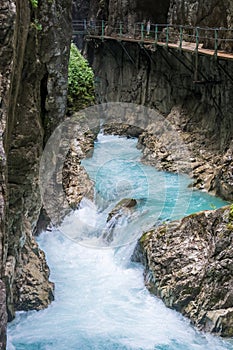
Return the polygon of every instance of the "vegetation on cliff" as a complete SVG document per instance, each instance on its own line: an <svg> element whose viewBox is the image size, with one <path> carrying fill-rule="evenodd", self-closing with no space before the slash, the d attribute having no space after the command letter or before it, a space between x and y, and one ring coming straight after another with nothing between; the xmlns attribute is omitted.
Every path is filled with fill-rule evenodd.
<svg viewBox="0 0 233 350"><path fill-rule="evenodd" d="M69 65L68 72L68 111L78 111L87 107L91 105L94 101L94 74L86 59L83 57L73 42L71 45Z"/></svg>

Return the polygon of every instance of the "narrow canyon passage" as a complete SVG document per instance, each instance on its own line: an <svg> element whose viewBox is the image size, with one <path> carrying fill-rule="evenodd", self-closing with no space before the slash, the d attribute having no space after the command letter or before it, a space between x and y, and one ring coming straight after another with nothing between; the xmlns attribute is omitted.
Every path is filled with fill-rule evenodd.
<svg viewBox="0 0 233 350"><path fill-rule="evenodd" d="M80 349L117 350L200 350L213 349L218 350L233 349L233 344L213 336L201 333L190 326L189 321L176 312L166 308L160 300L150 295L144 284L142 267L129 261L137 239L145 228L156 224L156 221L174 219L195 211L224 206L225 202L206 193L187 189L190 180L186 177L175 174L159 172L153 168L140 163L141 152L136 148L137 140L113 136L99 135L92 158L86 159L83 163L96 185L96 204L84 201L81 207L66 218L60 230L43 233L38 240L41 248L45 251L51 271L51 279L56 283L55 300L49 308L43 311L26 313L21 311L9 326L8 333L8 350L76 350ZM123 228L115 231L116 239L108 249L108 243L100 238L109 212L119 200L127 197L136 198L140 204L132 216L132 220L123 222Z"/></svg>

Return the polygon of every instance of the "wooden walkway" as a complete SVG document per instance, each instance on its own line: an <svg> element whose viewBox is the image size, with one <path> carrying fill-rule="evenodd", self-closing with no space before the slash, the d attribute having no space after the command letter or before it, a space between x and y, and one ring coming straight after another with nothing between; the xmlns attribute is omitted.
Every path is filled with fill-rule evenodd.
<svg viewBox="0 0 233 350"><path fill-rule="evenodd" d="M193 53L197 53L200 55L205 55L214 57L219 59L226 60L233 60L233 53L229 53L219 50L218 50L216 54L215 50L211 49L207 49L202 47L204 45L200 44L198 46L198 50L196 44L190 42L182 41L182 46L180 46L180 43L168 43L159 41L155 42L155 41L150 39L144 38L143 42L140 38L135 38L124 36L118 37L120 36L94 35L90 34L86 34L86 40L90 40L91 39L104 41L105 40L112 40L124 42L128 42L137 43L141 45L148 46L145 48L149 48L153 49L157 46L174 49L181 51Z"/></svg>
<svg viewBox="0 0 233 350"><path fill-rule="evenodd" d="M151 24L149 25L141 22L133 24L129 27L120 21L113 27L107 22L93 19L89 20L84 19L79 21L73 21L73 36L80 35L85 36L85 40L102 40L100 41L114 40L120 42L128 42L137 43L144 46L142 47L153 50L158 46L201 55L212 56L217 59L224 60L233 60L233 28L223 28L195 27L179 25L161 24Z"/></svg>

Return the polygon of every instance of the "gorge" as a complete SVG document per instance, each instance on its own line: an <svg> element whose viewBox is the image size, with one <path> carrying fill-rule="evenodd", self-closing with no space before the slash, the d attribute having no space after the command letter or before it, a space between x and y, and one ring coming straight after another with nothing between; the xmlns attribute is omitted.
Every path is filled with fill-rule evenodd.
<svg viewBox="0 0 233 350"><path fill-rule="evenodd" d="M56 285L56 299L49 308L41 312L20 313L10 325L8 333L9 349L64 349L119 349L123 350L136 349L209 349L213 348L217 350L232 349L232 344L196 331L187 322L176 313L166 308L158 299L151 296L144 286L143 282L142 267L130 261L137 237L141 235L141 230L160 220L182 216L197 210L211 208L211 205L221 206L225 203L217 198L187 188L190 179L177 174L161 173L154 168L140 163L141 151L136 149L137 140L99 134L92 157L82 162L95 184L97 196L95 204L85 199L79 209L69 214L57 231L43 233L39 238L40 245L46 253L51 272L51 277ZM123 196L136 197L139 205L129 218L129 223L125 222L113 231L113 241L105 241L103 228L106 223L106 218L110 209Z"/></svg>
<svg viewBox="0 0 233 350"><path fill-rule="evenodd" d="M50 1L2 0L0 7L0 19L2 27L0 54L1 78L0 82L1 100L1 213L1 236L0 249L1 253L0 306L0 349L6 349L6 320L12 321L17 310L39 310L47 306L54 298L54 285L49 280L49 269L43 253L36 242L34 235L39 226L43 224L43 212L38 179L40 159L47 140L56 127L64 120L66 112L68 58L72 34L71 17L72 1L56 0ZM142 48L138 45L126 43L127 52L134 58L134 65L117 42L95 42L81 43L96 75L96 92L97 102L128 102L146 106L156 110L174 127L183 144L190 152L189 172L193 175L195 187L206 190L231 202L233 197L232 160L232 133L233 129L232 114L232 91L233 62L199 57L198 72L208 80L218 84L195 84L193 74L194 58L191 54L176 53L176 57L168 50ZM232 2L223 0L201 1L187 0L159 1L155 5L150 0L143 3L136 1L99 1L73 1L73 19L93 18L108 20L113 26L119 21L126 21L128 25L150 19L155 23L162 23L231 28L233 12ZM200 245L209 246L211 241L213 251L207 252L212 259L223 252L219 260L224 264L212 265L214 273L227 276L227 288L216 295L215 305L199 305L213 322L206 329L225 336L232 336L232 295L228 293L232 284L231 266L232 262L231 249L232 244L231 209L198 215L183 221L184 226L200 227L199 235L203 230L214 237L214 242L208 239L199 241ZM157 166L160 170L175 171L171 159L172 147L168 153L161 151L167 136L158 140L148 125L143 132L135 130L135 120L130 120L143 151L143 163ZM145 254L150 257L147 248L154 234L156 243L164 240L156 229L145 241ZM164 288L163 296L159 289L166 286L161 282L156 293L170 306L168 299L169 290ZM195 306L183 312L179 305L176 309L189 316L195 325ZM80 176L79 160L74 172L74 182ZM74 206L82 199L76 200L80 193L73 189ZM194 302L197 291L189 297L189 301ZM221 311L220 316L213 313L215 306ZM170 238L171 226L168 225L168 242ZM145 261L145 256L140 252L140 260ZM125 135L132 136L132 128ZM177 291L182 286L173 284ZM185 66L181 61L189 62ZM47 344L41 344L42 350Z"/></svg>

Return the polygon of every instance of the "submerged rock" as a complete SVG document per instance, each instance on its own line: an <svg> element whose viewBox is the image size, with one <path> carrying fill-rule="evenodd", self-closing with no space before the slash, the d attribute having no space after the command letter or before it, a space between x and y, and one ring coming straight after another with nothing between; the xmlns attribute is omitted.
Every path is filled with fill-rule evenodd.
<svg viewBox="0 0 233 350"><path fill-rule="evenodd" d="M125 198L116 204L116 205L111 211L108 216L107 221L108 222L112 219L113 215L114 217L118 216L127 215L130 213L131 208L134 208L137 204L137 200L135 199L129 198Z"/></svg>
<svg viewBox="0 0 233 350"><path fill-rule="evenodd" d="M120 136L133 137L139 137L143 130L135 125L119 123L109 123L103 125L103 130L104 134L108 134Z"/></svg>
<svg viewBox="0 0 233 350"><path fill-rule="evenodd" d="M114 229L115 229L117 225L122 225L127 218L129 218L132 213L133 209L137 206L137 200L135 199L129 198L125 198L116 204L116 205L111 211L108 215L107 219L107 223L103 233L102 232L102 237L105 242L110 243L114 240Z"/></svg>
<svg viewBox="0 0 233 350"><path fill-rule="evenodd" d="M162 299L167 306L180 312L191 319L192 323L200 329L228 337L233 337L233 230L231 210L228 206L217 210L202 212L188 216L179 221L173 222L167 225L160 226L144 234L140 239L131 260L143 263L145 267L145 284L151 292Z"/></svg>

